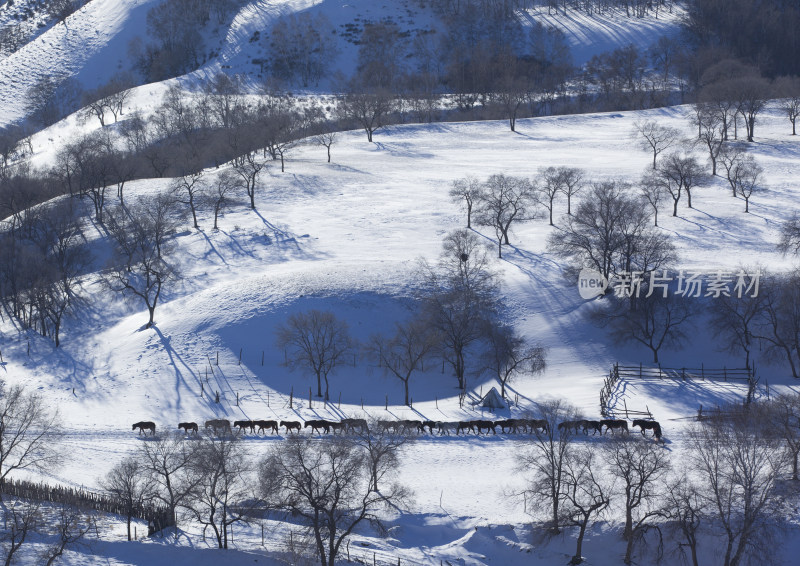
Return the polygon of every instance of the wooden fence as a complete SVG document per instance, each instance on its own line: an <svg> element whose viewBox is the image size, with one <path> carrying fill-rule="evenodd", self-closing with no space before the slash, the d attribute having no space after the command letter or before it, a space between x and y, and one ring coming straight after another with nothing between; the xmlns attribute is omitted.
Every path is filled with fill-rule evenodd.
<svg viewBox="0 0 800 566"><path fill-rule="evenodd" d="M679 379L706 380L739 381L750 382L753 378L753 370L746 368L706 368L702 365L698 368L663 368L659 365L658 367L636 366L623 366L616 363L612 371L624 378L653 379Z"/></svg>
<svg viewBox="0 0 800 566"><path fill-rule="evenodd" d="M612 411L609 407L609 401L618 380L624 378L633 380L638 379L669 379L735 382L742 382L748 384L748 391L744 403L748 404L753 401L758 380L754 376L754 368L705 368L703 364L698 368L664 368L659 365L655 367L648 367L641 364L637 366L626 366L615 363L605 380L600 392L600 407L603 417L611 416ZM644 417L652 419L652 415L648 408L642 411L628 409L625 400L623 399L624 410L625 416Z"/></svg>
<svg viewBox="0 0 800 566"><path fill-rule="evenodd" d="M6 478L4 482L0 483L0 492L12 496L37 501L64 504L83 509L88 509L101 512L127 516L128 508L124 502L108 495L96 493L85 489L78 489L62 486L53 486L43 483L36 483ZM174 517L166 507L148 504L139 505L134 509L131 517L148 522L150 534L175 525Z"/></svg>

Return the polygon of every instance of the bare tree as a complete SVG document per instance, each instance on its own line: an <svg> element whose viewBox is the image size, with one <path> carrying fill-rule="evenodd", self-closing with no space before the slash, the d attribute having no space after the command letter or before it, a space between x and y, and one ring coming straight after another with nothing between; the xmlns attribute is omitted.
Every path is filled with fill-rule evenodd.
<svg viewBox="0 0 800 566"><path fill-rule="evenodd" d="M495 323L489 323L485 332L488 347L483 354L484 368L497 378L501 385L501 396L505 399L506 386L516 375L524 373L534 375L543 372L546 366L546 351L544 347L530 345L509 326Z"/></svg>
<svg viewBox="0 0 800 566"><path fill-rule="evenodd" d="M670 480L667 489L666 504L668 511L668 516L671 520L670 526L673 531L677 532L682 541L677 542L677 553L682 559L686 559L686 547L690 550L691 566L699 566L698 553L700 532L706 519L707 503L702 496L702 490L688 474Z"/></svg>
<svg viewBox="0 0 800 566"><path fill-rule="evenodd" d="M40 506L39 502L32 502L17 500L4 505L4 529L0 536L0 542L5 555L4 566L10 566L16 554L32 534L41 527L42 519Z"/></svg>
<svg viewBox="0 0 800 566"><path fill-rule="evenodd" d="M559 533L562 525L563 513L561 508L566 487L566 468L569 461L573 457L575 448L572 442L574 438L574 429L567 427L557 427L561 422L575 420L577 414L574 408L558 400L539 404L538 408L539 418L546 423L545 427L536 428L529 447L521 453L517 467L518 471L526 474L533 473L528 477L527 486L524 492L526 499L530 498L537 505L530 507L534 514L540 513L548 518L547 523L551 532Z"/></svg>
<svg viewBox="0 0 800 566"><path fill-rule="evenodd" d="M147 474L135 457L130 456L119 462L110 470L102 482L103 488L117 500L124 504L126 520L128 541L132 541L131 528L131 523L134 515L152 495Z"/></svg>
<svg viewBox="0 0 800 566"><path fill-rule="evenodd" d="M202 201L207 191L207 186L203 177L203 171L185 174L173 182L171 189L175 195L178 202L188 205L192 216L193 224L194 228L199 230L197 219L196 209L198 201Z"/></svg>
<svg viewBox="0 0 800 566"><path fill-rule="evenodd" d="M535 215L535 209L534 186L526 179L507 176L503 174L496 174L489 177L485 183L478 205L477 216L476 220L480 225L489 226L494 229L498 244L498 257L502 257L502 244L510 245L509 232L513 222L519 222L532 219Z"/></svg>
<svg viewBox="0 0 800 566"><path fill-rule="evenodd" d="M708 152L712 165L712 175L717 175L717 160L723 147L724 139L724 124L720 115L713 106L698 104L697 116L699 135L696 143L704 145Z"/></svg>
<svg viewBox="0 0 800 566"><path fill-rule="evenodd" d="M800 377L800 312L800 275L797 271L778 276L761 277L759 295L763 295L762 307L753 332L763 346L763 355L768 359L778 359L782 357L788 362L793 377Z"/></svg>
<svg viewBox="0 0 800 566"><path fill-rule="evenodd" d="M605 446L605 458L611 475L619 480L619 492L624 500L625 522L623 537L626 541L625 564L632 564L634 544L637 540L641 540L650 529L660 530L654 519L666 517L661 501L663 481L670 467L668 452L660 445L628 438L614 439Z"/></svg>
<svg viewBox="0 0 800 566"><path fill-rule="evenodd" d="M200 475L197 473L194 450L192 446L185 442L182 435L167 433L152 441L141 443L140 448L142 473L147 473L152 484L153 498L163 503L168 507L175 525L177 525L177 507L182 506L187 506L192 496L192 492L200 481Z"/></svg>
<svg viewBox="0 0 800 566"><path fill-rule="evenodd" d="M800 459L800 426L800 393L790 391L774 397L762 410L769 418L771 424L784 441L786 445L787 459L792 471L791 478L794 482L800 480L800 468L798 460Z"/></svg>
<svg viewBox="0 0 800 566"><path fill-rule="evenodd" d="M548 249L571 263L570 269L576 272L585 267L595 268L609 281L611 276L636 271L644 273L659 269L674 261L676 256L674 247L665 236L649 224L650 216L640 200L631 194L628 185L618 182L607 182L594 185L590 193L578 206L574 215L565 217L563 229L551 233L548 238Z"/></svg>
<svg viewBox="0 0 800 566"><path fill-rule="evenodd" d="M523 78L516 76L515 69L507 69L502 74L494 86L494 92L492 97L495 105L501 109L504 115L508 118L511 132L516 132L516 120L520 109L527 99L530 91L529 83Z"/></svg>
<svg viewBox="0 0 800 566"><path fill-rule="evenodd" d="M734 94L739 110L743 117L745 123L748 142L753 142L754 131L754 127L757 115L764 109L771 94L770 90L770 86L767 80L761 77L755 76L748 76L738 78L733 81Z"/></svg>
<svg viewBox="0 0 800 566"><path fill-rule="evenodd" d="M471 222L473 210L481 199L483 191L483 186L480 181L476 178L469 176L464 178L453 181L449 193L451 200L459 204L463 203L466 208L467 214L467 228L471 228Z"/></svg>
<svg viewBox="0 0 800 566"><path fill-rule="evenodd" d="M377 421L371 420L365 429L361 429L359 433L353 437L353 442L363 447L369 464L373 492L383 493L381 486L387 489L386 497L397 502L407 495L405 488L396 482L389 486L385 485L386 481L396 474L400 463L400 455L405 446L412 441L410 437L393 429L386 429L380 426Z"/></svg>
<svg viewBox="0 0 800 566"><path fill-rule="evenodd" d="M237 522L245 522L254 502L252 495L250 476L252 468L246 457L243 444L234 438L221 438L214 440L202 440L200 445L193 452L192 465L193 473L197 479L190 504L196 520L204 527L204 535L208 526L212 529L219 549L228 549L230 527Z"/></svg>
<svg viewBox="0 0 800 566"><path fill-rule="evenodd" d="M762 179L763 169L755 160L751 155L746 155L735 162L730 169L728 175L729 182L734 192L745 199L746 207L744 212L749 213L749 201L753 193L763 190L763 183Z"/></svg>
<svg viewBox="0 0 800 566"><path fill-rule="evenodd" d="M798 116L800 116L800 78L796 77L781 77L775 81L776 94L781 97L779 104L780 109L783 111L792 125L792 135L796 135L796 121Z"/></svg>
<svg viewBox="0 0 800 566"><path fill-rule="evenodd" d="M647 347L653 353L653 363L659 363L659 353L662 348L675 349L685 342L688 337L686 329L696 314L696 309L690 305L690 299L679 296L665 296L658 293L654 293L649 296L628 300L611 299L611 304L598 306L589 316L599 326L604 328L611 339L618 343L636 342Z"/></svg>
<svg viewBox="0 0 800 566"><path fill-rule="evenodd" d="M729 352L737 354L745 353L745 367L751 367L751 353L756 344L756 336L754 335L762 313L764 298L763 293L755 296L747 295L741 297L720 295L708 304L710 314L709 323L714 336L722 341L722 347Z"/></svg>
<svg viewBox="0 0 800 566"><path fill-rule="evenodd" d="M57 457L53 444L58 428L58 411L47 407L42 397L36 393L29 393L20 385L9 387L0 380L0 486L4 483L10 472L28 470L45 470L55 464Z"/></svg>
<svg viewBox="0 0 800 566"><path fill-rule="evenodd" d="M565 524L578 527L579 531L576 543L576 551L569 564L579 564L583 562L582 551L582 545L586 530L593 519L607 508L611 501L611 488L592 448L584 446L575 449L570 458L565 459L563 471L563 505L561 510Z"/></svg>
<svg viewBox="0 0 800 566"><path fill-rule="evenodd" d="M582 169L571 167L559 167L558 169L562 191L567 198L567 214L571 216L571 202L573 197L583 188L583 184L585 173Z"/></svg>
<svg viewBox="0 0 800 566"><path fill-rule="evenodd" d="M785 454L780 445L781 439L769 429L768 423L743 409L732 408L724 417L696 425L690 432L689 438L694 466L702 479L703 494L714 520L724 534L725 548L722 562L723 566L737 566L745 562L748 556L757 556L761 563L768 561L775 547L774 536L781 516L780 507L781 500L776 485Z"/></svg>
<svg viewBox="0 0 800 566"><path fill-rule="evenodd" d="M223 208L227 206L230 201L230 196L238 185L234 174L228 170L218 175L213 186L214 190L211 198L214 206L214 222L213 229L218 230L218 217Z"/></svg>
<svg viewBox="0 0 800 566"><path fill-rule="evenodd" d="M781 224L780 231L780 238L776 248L783 254L791 253L796 255L800 253L800 217L795 213L792 217L786 220Z"/></svg>
<svg viewBox="0 0 800 566"><path fill-rule="evenodd" d="M321 382L325 380L325 401L329 399L328 375L345 362L345 357L352 349L354 345L350 336L347 323L339 319L331 312L313 309L306 312L295 313L289 316L285 324L279 326L277 330L277 343L280 348L287 349L287 361L290 368L301 367L310 371L317 377L318 391L317 396L322 397Z"/></svg>
<svg viewBox="0 0 800 566"><path fill-rule="evenodd" d="M640 184L640 190L642 198L653 208L654 226L658 226L658 210L669 194L664 179L655 172L651 171L647 171L642 177Z"/></svg>
<svg viewBox="0 0 800 566"><path fill-rule="evenodd" d="M232 164L233 169L240 178L250 200L250 208L255 210L255 194L258 177L261 172L266 166L266 162L258 158L255 151L248 151L240 158L234 159Z"/></svg>
<svg viewBox="0 0 800 566"><path fill-rule="evenodd" d="M5 172L11 163L17 159L23 152L23 142L24 136L20 127L2 127L0 131L0 172Z"/></svg>
<svg viewBox="0 0 800 566"><path fill-rule="evenodd" d="M553 226L553 215L554 201L558 194L563 192L562 179L561 171L557 168L553 167L538 170L538 178L542 180L542 183L535 185L536 189L535 193L537 202L543 205L547 208L549 215L549 224Z"/></svg>
<svg viewBox="0 0 800 566"><path fill-rule="evenodd" d="M175 221L171 214L174 209L174 201L161 195L153 199L140 203L127 209L119 206L112 212L108 227L117 251L117 258L123 261L112 265L106 281L113 290L139 298L147 307L149 314L149 320L145 327L150 328L154 323L154 313L164 287L177 277L177 271L169 260L173 248L168 241L169 236L173 234L175 229Z"/></svg>
<svg viewBox="0 0 800 566"><path fill-rule="evenodd" d="M685 191L688 199L688 207L692 209L691 196L691 190L705 182L706 177L701 168L694 157L673 153L666 157L657 169L659 176L663 179L665 187L673 199L673 216L677 216L677 207L683 192Z"/></svg>
<svg viewBox="0 0 800 566"><path fill-rule="evenodd" d="M368 142L372 142L374 133L386 125L387 120L394 107L393 97L389 91L378 89L368 92L360 92L358 87L354 87L339 99L337 111L341 118L354 122L363 128L367 135Z"/></svg>
<svg viewBox="0 0 800 566"><path fill-rule="evenodd" d="M656 169L656 162L658 155L681 140L680 131L675 128L662 125L652 119L645 121L638 121L634 123L634 130L632 135L638 142L639 147L645 151L652 151L653 157L653 169Z"/></svg>
<svg viewBox="0 0 800 566"><path fill-rule="evenodd" d="M378 493L375 489L368 459L363 448L352 441L342 437L323 442L317 442L310 438L298 435L279 443L275 443L259 466L260 490L262 496L271 507L290 512L308 526L313 534L321 566L334 566L344 540L364 521L380 524L377 510L382 505L391 503L386 494Z"/></svg>
<svg viewBox="0 0 800 566"><path fill-rule="evenodd" d="M56 560L62 556L65 550L79 544L89 532L94 523L81 510L68 505L62 504L58 511L55 524L52 524L50 529L55 536L56 542L44 550L41 557L44 562L45 566L51 566Z"/></svg>
<svg viewBox="0 0 800 566"><path fill-rule="evenodd" d="M443 244L443 252L436 267L422 261L420 277L423 281L423 313L439 334L441 355L453 369L460 389L466 389L466 359L471 347L483 338L486 321L495 319L497 307L497 286L494 273L491 268L486 246L474 232L463 228L448 235Z"/></svg>
<svg viewBox="0 0 800 566"><path fill-rule="evenodd" d="M422 318L413 318L403 323L396 323L394 335L389 337L376 334L372 336L367 347L369 353L384 368L385 372L399 379L404 384L405 404L409 406L409 384L411 376L422 368L425 360L438 345L440 340L435 328L429 321Z"/></svg>
<svg viewBox="0 0 800 566"><path fill-rule="evenodd" d="M327 162L331 163L331 148L337 142L338 132L333 130L333 126L326 122L329 125L324 126L324 130L313 137L312 142L316 145L325 147L327 151Z"/></svg>
<svg viewBox="0 0 800 566"><path fill-rule="evenodd" d="M746 149L743 145L732 143L726 143L722 148L718 155L718 159L725 169L726 173L726 177L732 189L732 196L737 197L736 183L732 180L735 173L736 166L747 156Z"/></svg>

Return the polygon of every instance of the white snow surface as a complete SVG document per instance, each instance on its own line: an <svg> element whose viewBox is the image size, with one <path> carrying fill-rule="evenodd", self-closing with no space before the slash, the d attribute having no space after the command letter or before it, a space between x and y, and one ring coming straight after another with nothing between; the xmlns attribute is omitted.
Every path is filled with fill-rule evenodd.
<svg viewBox="0 0 800 566"><path fill-rule="evenodd" d="M614 362L647 365L651 353L636 346L613 346L582 317L590 305L579 297L575 282L563 280L558 260L546 251L545 239L553 229L542 219L518 225L495 268L500 275L509 323L529 339L548 347L548 369L540 376L522 376L510 385L510 396L520 404L495 414L458 405L455 378L435 360L411 380L412 409L403 406L401 384L362 357L331 376L331 403L307 398L313 379L283 366L283 353L275 347L275 329L292 311L327 308L348 321L352 334L361 341L409 315L418 258L437 259L444 234L465 224L464 214L447 196L451 181L469 174L482 178L494 173L534 177L545 166L581 166L591 180L637 179L653 160L650 154L634 149L630 134L636 120L655 119L691 134L688 107L520 120L514 134L503 121L396 126L377 132L373 144L359 131L341 133L327 164L324 148L302 145L289 155L285 174L272 162L259 182L255 212L242 199L220 219L220 231L212 231L210 210L200 212L200 231L187 228L176 237L177 257L185 279L168 289L156 313L156 327L145 330L146 312L104 288L97 273L87 275L83 285L91 302L64 326L62 347L15 326L6 316L2 326L3 379L38 390L62 416L65 463L44 480L96 487L104 474L141 441L129 428L134 421L155 420L161 432L174 429L179 421L202 421L214 417L262 419L362 416L448 420L509 417L551 398L567 399L589 418L598 418L598 390ZM537 543L531 538L522 502L503 495L520 488L523 477L515 471L515 458L525 441L499 434L491 437L423 438L409 448L398 474L415 493L388 541L360 532L386 556L433 564L448 558L464 564L552 564L570 553L572 538ZM776 108L760 115L751 152L766 171L767 190L752 197L749 215L719 177L693 194L694 210L681 203L677 218L662 209L659 223L681 250L681 268L712 270L759 264L774 269L788 269L793 262L775 252L778 224L793 210L800 144ZM697 407L741 401L745 389L725 383L621 381L614 396L615 408L650 409L664 427L667 448L680 457L681 438ZM743 361L724 353L699 325L684 351L661 353L663 366L739 367ZM104 542L97 552L120 564L194 563L194 553L141 554L132 550L114 550ZM619 552L605 540L618 526L602 523L594 528L584 550L594 564L611 564ZM760 378L774 389L793 385L786 367L756 359ZM249 563L251 550L260 548L260 532L250 529L237 539L229 564ZM142 180L126 184L127 200L167 188L170 180ZM470 398L486 392L496 382L469 374ZM279 437L246 438L255 459ZM88 236L99 256L106 247L103 231L89 224ZM188 532L185 544L205 546L196 532ZM209 180L226 168L205 171ZM565 212L565 202L557 202L557 217ZM479 229L492 249L489 232ZM42 148L34 160L48 159Z"/></svg>

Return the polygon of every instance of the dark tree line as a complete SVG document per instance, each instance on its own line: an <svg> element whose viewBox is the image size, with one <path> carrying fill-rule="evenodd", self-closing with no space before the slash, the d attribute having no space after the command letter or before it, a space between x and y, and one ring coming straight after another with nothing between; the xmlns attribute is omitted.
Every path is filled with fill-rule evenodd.
<svg viewBox="0 0 800 566"><path fill-rule="evenodd" d="M796 30L800 22L800 7L792 0L777 0L769 2L761 2L757 0L691 0L688 4L688 29L699 44L705 46L721 46L737 57L749 60L760 67L768 76L800 75L800 62L796 56L798 49Z"/></svg>
<svg viewBox="0 0 800 566"><path fill-rule="evenodd" d="M29 207L12 211L6 208L8 215L0 232L2 243L0 254L0 295L8 312L18 319L24 328L30 328L45 336L52 338L56 346L60 345L62 321L81 303L83 294L80 281L92 259L83 236L80 217L70 199L50 202L47 206ZM7 206L13 206L13 200L9 199Z"/></svg>

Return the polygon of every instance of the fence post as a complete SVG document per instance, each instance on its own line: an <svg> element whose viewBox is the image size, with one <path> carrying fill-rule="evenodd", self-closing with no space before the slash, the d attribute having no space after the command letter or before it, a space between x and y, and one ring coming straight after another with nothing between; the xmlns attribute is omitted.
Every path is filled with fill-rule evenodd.
<svg viewBox="0 0 800 566"><path fill-rule="evenodd" d="M338 400L337 409L340 409L341 401L341 391L340 391Z"/></svg>
<svg viewBox="0 0 800 566"><path fill-rule="evenodd" d="M723 367L724 377L724 381L727 381L727 371L725 366Z"/></svg>
<svg viewBox="0 0 800 566"><path fill-rule="evenodd" d="M388 395L386 395L385 408L385 410L389 411L388 410Z"/></svg>
<svg viewBox="0 0 800 566"><path fill-rule="evenodd" d="M262 368L264 365L264 359L265 353L263 349L262 351L262 355L261 364Z"/></svg>
<svg viewBox="0 0 800 566"><path fill-rule="evenodd" d="M290 395L289 406L291 410L293 407L293 387L292 385L290 392Z"/></svg>
<svg viewBox="0 0 800 566"><path fill-rule="evenodd" d="M642 377L643 366L642 362L640 362L639 375L640 379L642 379L643 375Z"/></svg>
<svg viewBox="0 0 800 566"><path fill-rule="evenodd" d="M309 388L309 409L313 408L312 407L312 390L310 386Z"/></svg>
<svg viewBox="0 0 800 566"><path fill-rule="evenodd" d="M704 365L705 364L701 363L701 375L703 382L705 378L704 375Z"/></svg>
<svg viewBox="0 0 800 566"><path fill-rule="evenodd" d="M239 356L238 365L241 365L242 356L243 348L240 348L240 352Z"/></svg>

